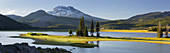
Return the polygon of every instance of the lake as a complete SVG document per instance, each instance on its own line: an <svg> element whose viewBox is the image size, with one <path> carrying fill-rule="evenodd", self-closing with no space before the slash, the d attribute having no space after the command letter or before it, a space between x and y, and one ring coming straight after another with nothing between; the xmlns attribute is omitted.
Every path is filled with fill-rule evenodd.
<svg viewBox="0 0 170 53"><path fill-rule="evenodd" d="M69 50L74 53L165 53L170 52L169 49L170 49L170 45L164 44L147 43L137 42L132 42L116 41L101 41L97 43L99 43L99 47L91 48L81 48L69 46L65 46L49 45L39 45L33 44L31 43L35 41L31 39L14 38L9 38L9 36L19 36L19 34L24 34L29 32L23 31L0 31L0 43L2 43L4 45L18 43L25 42L29 43L29 45L38 47L47 48L56 48L54 47L63 48ZM133 33L117 32L100 32L101 36L105 36L118 37L156 37L156 33ZM52 35L69 35L68 32L54 32L50 31L52 32L38 32L41 33L46 33ZM94 40L94 44L97 44L96 40L95 42ZM28 31L31 32L36 32L34 31ZM75 32L74 33L75 35Z"/></svg>

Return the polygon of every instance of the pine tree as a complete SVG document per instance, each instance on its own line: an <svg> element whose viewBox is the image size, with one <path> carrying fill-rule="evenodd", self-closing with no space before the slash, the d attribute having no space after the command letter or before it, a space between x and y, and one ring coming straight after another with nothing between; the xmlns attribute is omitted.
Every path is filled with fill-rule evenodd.
<svg viewBox="0 0 170 53"><path fill-rule="evenodd" d="M157 36L158 38L162 38L163 34L163 32L161 28L161 23L159 22L157 30Z"/></svg>
<svg viewBox="0 0 170 53"><path fill-rule="evenodd" d="M82 24L82 19L80 19L79 28L80 28L79 33L80 36L83 36L83 32L82 27L83 29Z"/></svg>
<svg viewBox="0 0 170 53"><path fill-rule="evenodd" d="M169 30L168 25L167 23L165 30L166 28L165 36L166 34L165 38L170 38L168 35Z"/></svg>
<svg viewBox="0 0 170 53"><path fill-rule="evenodd" d="M78 28L76 31L76 36L80 36L80 30Z"/></svg>
<svg viewBox="0 0 170 53"><path fill-rule="evenodd" d="M86 25L84 32L84 36L88 37L88 30Z"/></svg>
<svg viewBox="0 0 170 53"><path fill-rule="evenodd" d="M79 23L80 32L79 30L80 36L84 36L85 25L84 22L84 17L82 15L82 18L80 20L80 25Z"/></svg>
<svg viewBox="0 0 170 53"><path fill-rule="evenodd" d="M84 17L82 15L82 29L84 32L85 28Z"/></svg>
<svg viewBox="0 0 170 53"><path fill-rule="evenodd" d="M80 30L82 30L82 19L80 17L80 21L79 26Z"/></svg>
<svg viewBox="0 0 170 53"><path fill-rule="evenodd" d="M72 36L73 34L71 29L69 29L69 33L70 35L68 36Z"/></svg>
<svg viewBox="0 0 170 53"><path fill-rule="evenodd" d="M92 37L94 36L93 33L94 33L94 29L93 18L91 21L91 28L90 32Z"/></svg>
<svg viewBox="0 0 170 53"><path fill-rule="evenodd" d="M84 32L85 29L84 18L82 15L82 21L81 19L82 23L81 21L82 27L81 28L82 32L82 36L84 36L83 30Z"/></svg>
<svg viewBox="0 0 170 53"><path fill-rule="evenodd" d="M97 37L100 37L100 32L99 34L100 29L99 22L96 22L96 27Z"/></svg>

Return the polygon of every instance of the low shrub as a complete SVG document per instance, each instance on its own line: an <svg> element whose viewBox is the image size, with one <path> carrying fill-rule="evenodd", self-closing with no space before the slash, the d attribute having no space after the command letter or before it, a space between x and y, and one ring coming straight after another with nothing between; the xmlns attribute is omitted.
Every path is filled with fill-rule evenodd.
<svg viewBox="0 0 170 53"><path fill-rule="evenodd" d="M49 34L39 33L26 33L29 35L47 35Z"/></svg>

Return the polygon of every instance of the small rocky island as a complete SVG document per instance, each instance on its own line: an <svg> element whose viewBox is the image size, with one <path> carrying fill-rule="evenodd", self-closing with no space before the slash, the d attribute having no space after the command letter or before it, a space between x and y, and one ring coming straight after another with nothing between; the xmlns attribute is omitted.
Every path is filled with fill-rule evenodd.
<svg viewBox="0 0 170 53"><path fill-rule="evenodd" d="M16 43L12 45L2 45L0 42L0 53L71 53L71 52L64 49L62 49L55 47L57 48L51 48L53 49L49 48L44 49L40 47L36 48L35 46L29 46L28 43Z"/></svg>

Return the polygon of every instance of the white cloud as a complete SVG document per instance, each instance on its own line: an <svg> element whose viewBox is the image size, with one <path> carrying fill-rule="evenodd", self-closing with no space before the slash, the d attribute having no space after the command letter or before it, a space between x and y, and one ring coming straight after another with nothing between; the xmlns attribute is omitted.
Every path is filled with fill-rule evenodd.
<svg viewBox="0 0 170 53"><path fill-rule="evenodd" d="M25 10L21 10L9 9L2 9L4 10L0 9L0 14L7 15L13 14L21 16L25 16L33 12L36 12L38 10L45 10L41 8L33 10L27 10L23 9ZM45 11L47 11L46 9Z"/></svg>
<svg viewBox="0 0 170 53"><path fill-rule="evenodd" d="M6 9L2 10L1 9L0 13L5 15L12 14L16 14L16 10Z"/></svg>

